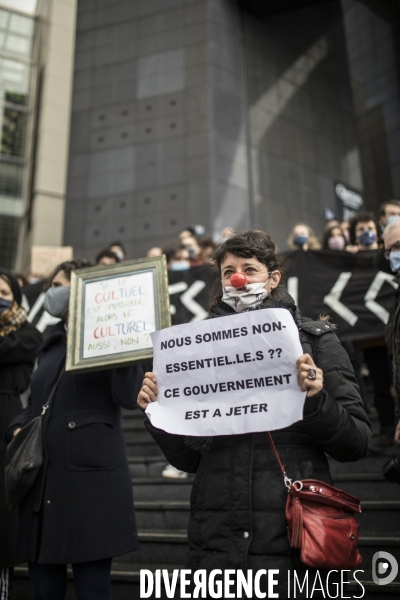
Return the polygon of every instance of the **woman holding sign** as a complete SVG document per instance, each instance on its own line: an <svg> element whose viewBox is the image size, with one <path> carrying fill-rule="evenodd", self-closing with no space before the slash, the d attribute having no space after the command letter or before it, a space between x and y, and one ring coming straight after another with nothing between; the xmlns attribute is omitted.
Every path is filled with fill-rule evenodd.
<svg viewBox="0 0 400 600"><path fill-rule="evenodd" d="M39 349L39 365L32 378L30 404L12 423L8 430L8 438L19 434L20 428L42 413L42 409L49 403L42 420L45 459L32 488L19 506L19 520L17 544L17 556L28 563L34 600L57 600L65 597L67 582L67 564L72 564L75 590L79 599L111 600L110 572L112 557L136 550L138 546L131 482L121 424L121 407L132 409L136 407L136 400L143 374L140 366L124 367L85 373L65 373L65 367L71 271L89 266L87 261L74 260L60 264L52 276L50 289L46 292L45 309L52 315L61 319Z"/></svg>
<svg viewBox="0 0 400 600"><path fill-rule="evenodd" d="M20 395L28 389L31 375L36 359L36 352L42 341L42 334L33 326L27 322L27 313L21 305L22 301L22 294L17 280L9 271L0 270L0 470L2 481L0 488L0 596L1 600L7 600L9 592L11 594L13 566L18 563L14 551L14 544L17 527L17 510L9 511L6 504L4 481L4 466L6 450L4 435L10 423L22 410Z"/></svg>
<svg viewBox="0 0 400 600"><path fill-rule="evenodd" d="M306 394L302 419L289 427L273 432L273 439L282 461L292 479L312 478L332 483L325 452L338 461L355 461L366 454L371 431L349 359L333 331L335 327L326 321L313 321L302 317L294 301L282 284L282 269L275 245L269 236L259 231L249 231L230 238L216 249L214 257L218 272L210 304L212 317L217 318L249 311L280 308L288 311L297 327L303 351L296 364L298 384ZM273 590L281 597L287 597L287 572L295 569L299 577L306 567L300 563L298 554L289 547L285 514L287 491L266 434L262 433L208 437L185 437L166 433L147 422L146 426L163 451L169 462L178 469L196 474L192 490L187 567L191 569L238 569L242 570L279 569L279 586ZM137 402L144 409L157 399L158 389L155 375L147 372ZM247 394L243 391L243 405Z"/></svg>

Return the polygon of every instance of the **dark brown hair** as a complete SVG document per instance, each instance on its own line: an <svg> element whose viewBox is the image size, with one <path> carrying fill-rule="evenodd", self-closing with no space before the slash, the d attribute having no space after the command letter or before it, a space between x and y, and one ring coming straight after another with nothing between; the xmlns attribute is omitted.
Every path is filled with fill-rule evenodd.
<svg viewBox="0 0 400 600"><path fill-rule="evenodd" d="M358 240L355 233L357 224L360 223L366 223L370 221L373 221L376 227L377 236L376 240L379 244L381 241L381 232L380 227L376 219L372 213L366 212L356 213L349 221L349 233L350 241L352 245L358 245Z"/></svg>
<svg viewBox="0 0 400 600"><path fill-rule="evenodd" d="M321 244L321 248L324 249L329 249L328 240L332 237L332 233L335 229L339 229L341 231L341 235L343 238L345 242L345 247L347 244L347 242L342 229L340 225L334 225L325 230L322 239Z"/></svg>
<svg viewBox="0 0 400 600"><path fill-rule="evenodd" d="M79 258L63 262L56 267L51 275L48 280L46 288L50 287L51 283L56 275L63 270L67 279L70 280L71 276L71 272L77 269L79 269L93 266L92 262L86 259L77 259Z"/></svg>
<svg viewBox="0 0 400 600"><path fill-rule="evenodd" d="M399 207L400 205L400 201L396 199L394 199L382 203L379 208L379 217L384 217L386 214L386 207L389 205L394 205Z"/></svg>
<svg viewBox="0 0 400 600"><path fill-rule="evenodd" d="M106 257L109 258L114 259L116 263L117 263L121 262L120 258L112 251L107 248L108 249L104 249L97 254L95 260L97 266L101 259Z"/></svg>
<svg viewBox="0 0 400 600"><path fill-rule="evenodd" d="M217 304L221 303L223 293L221 279L221 264L224 260L227 254L230 253L241 258L255 258L267 267L269 274L278 269L283 275L283 264L277 250L275 242L265 233L260 230L249 230L240 232L228 239L223 243L217 246L213 254L214 268L214 273L215 277L211 293L209 308ZM270 292L271 297L277 300L282 299L282 290L284 286L282 277L281 281L277 287Z"/></svg>

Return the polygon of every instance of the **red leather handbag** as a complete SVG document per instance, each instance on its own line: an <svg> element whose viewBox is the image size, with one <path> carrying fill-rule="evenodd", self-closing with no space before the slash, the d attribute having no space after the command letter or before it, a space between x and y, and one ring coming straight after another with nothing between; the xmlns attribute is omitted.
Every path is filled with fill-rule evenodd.
<svg viewBox="0 0 400 600"><path fill-rule="evenodd" d="M284 482L288 490L288 494L285 513L288 526L288 534L290 547L300 549L300 560L307 566L319 569L334 570L347 570L354 569L362 562L362 558L357 548L359 526L353 513L361 513L361 507L359 499L345 491L318 480L306 479L293 482L287 477L284 466L281 462L271 435L267 433L274 454L284 478Z"/></svg>

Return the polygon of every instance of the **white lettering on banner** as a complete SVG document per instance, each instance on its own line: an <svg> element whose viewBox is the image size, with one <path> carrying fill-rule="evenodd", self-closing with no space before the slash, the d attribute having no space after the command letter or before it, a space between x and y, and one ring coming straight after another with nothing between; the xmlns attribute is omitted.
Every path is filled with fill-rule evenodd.
<svg viewBox="0 0 400 600"><path fill-rule="evenodd" d="M147 407L146 412L153 425L168 432L182 435L209 436L237 434L280 429L302 419L305 394L298 386L297 379L296 360L303 353L297 328L289 311L279 308L272 308L171 327L151 334L154 352L153 367L159 391L158 400Z"/></svg>
<svg viewBox="0 0 400 600"><path fill-rule="evenodd" d="M187 282L179 282L174 284L170 284L168 289L170 295L184 292L180 297L180 301L185 308L195 316L189 322L194 322L206 319L208 316L208 312L197 302L193 299L204 289L206 285L205 281L195 280L189 288ZM172 304L170 304L170 310L172 315L176 314L176 307Z"/></svg>
<svg viewBox="0 0 400 600"><path fill-rule="evenodd" d="M84 290L84 307L85 315L83 329L83 358L99 357L114 354L121 354L135 350L147 348L151 348L150 333L156 331L156 320L154 304L154 287L153 274L149 272L138 272L134 274L111 277L106 280L97 280L86 283Z"/></svg>
<svg viewBox="0 0 400 600"><path fill-rule="evenodd" d="M353 326L357 323L358 316L354 313L340 301L341 296L346 286L352 275L352 272L342 272L330 292L324 297L323 302L329 306L333 310L344 320ZM393 288L397 289L398 285L394 280L394 276L383 271L379 271L374 278L364 298L366 307L386 325L389 318L389 312L382 306L375 301L376 298L385 282L388 282Z"/></svg>
<svg viewBox="0 0 400 600"><path fill-rule="evenodd" d="M298 305L298 285L299 281L298 277L293 276L287 279L287 290L294 300L296 305Z"/></svg>
<svg viewBox="0 0 400 600"><path fill-rule="evenodd" d="M358 316L354 313L341 302L340 299L342 293L352 275L352 272L345 272L340 274L338 279L329 293L329 294L324 297L323 302L329 306L333 310L344 320L352 326L354 326L358 319Z"/></svg>
<svg viewBox="0 0 400 600"><path fill-rule="evenodd" d="M194 300L194 297L198 295L207 284L203 281L197 280L192 284L186 292L182 294L180 298L181 302L188 310L194 314L194 316L190 322L194 322L202 320L207 319L208 313L201 305Z"/></svg>
<svg viewBox="0 0 400 600"><path fill-rule="evenodd" d="M373 281L364 298L365 304L368 309L373 313L386 325L389 319L389 312L382 306L378 304L375 300L385 282L387 282L391 285L396 289L398 288L398 284L394 280L394 276L388 273L382 272L384 271L379 271L375 277Z"/></svg>

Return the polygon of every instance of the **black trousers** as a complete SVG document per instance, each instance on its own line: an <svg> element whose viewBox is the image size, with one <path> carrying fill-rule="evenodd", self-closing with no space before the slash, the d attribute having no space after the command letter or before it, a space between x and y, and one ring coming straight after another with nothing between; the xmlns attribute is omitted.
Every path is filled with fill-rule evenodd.
<svg viewBox="0 0 400 600"><path fill-rule="evenodd" d="M72 564L74 586L78 600L111 600L111 584L110 575L112 558L90 562ZM67 565L50 565L34 563L29 563L29 573L32 589L32 600L64 600L67 586Z"/></svg>
<svg viewBox="0 0 400 600"><path fill-rule="evenodd" d="M390 435L394 434L395 428L395 415L394 400L390 391L391 381L391 375L390 366L386 346L380 346L372 348L364 349L364 358L369 370L374 387L375 397L375 403L381 428L381 433L385 433Z"/></svg>

